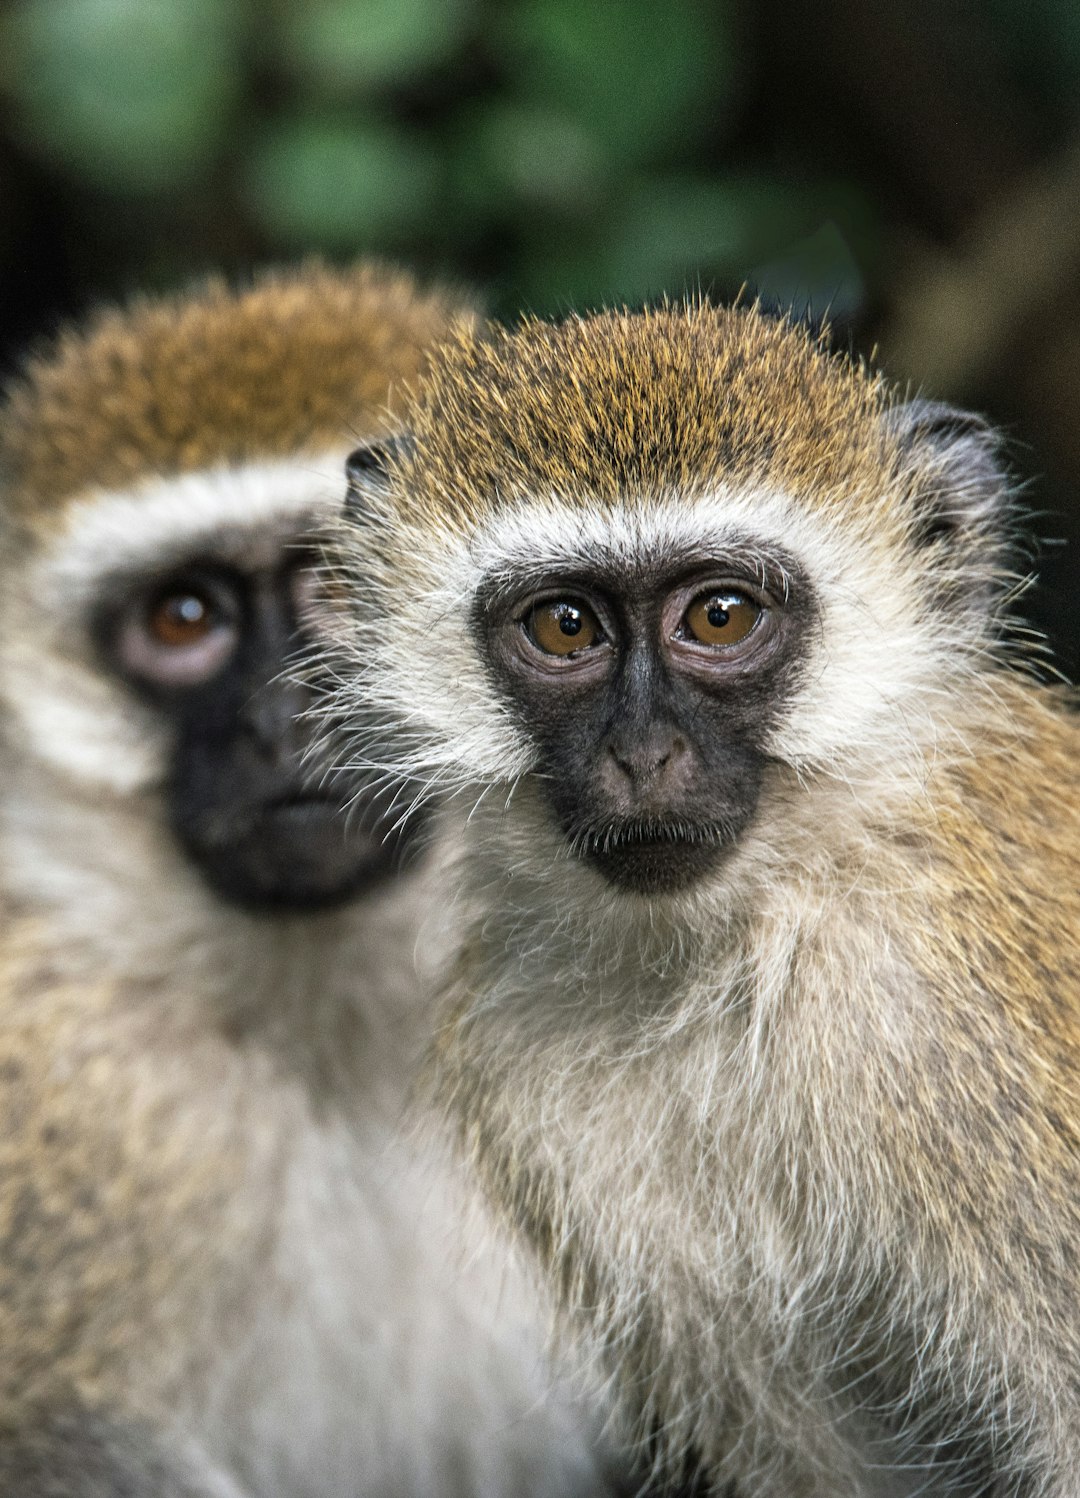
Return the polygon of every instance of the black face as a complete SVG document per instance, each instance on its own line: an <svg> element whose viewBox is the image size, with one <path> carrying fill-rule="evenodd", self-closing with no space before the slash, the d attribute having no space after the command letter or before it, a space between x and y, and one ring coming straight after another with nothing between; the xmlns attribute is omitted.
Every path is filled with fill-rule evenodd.
<svg viewBox="0 0 1080 1498"><path fill-rule="evenodd" d="M492 594L481 599L478 619L492 671L516 703L539 753L543 787L573 850L596 866L613 885L641 893L668 893L687 887L719 864L754 815L766 763L765 738L795 680L815 610L810 592L790 564L742 563L733 556L651 569L586 569L557 576L512 597Z"/></svg>
<svg viewBox="0 0 1080 1498"><path fill-rule="evenodd" d="M312 558L283 546L270 565L250 569L200 559L133 587L99 621L101 643L113 668L154 704L168 722L173 744L168 796L172 824L180 842L212 886L228 900L253 908L319 909L339 903L392 871L405 852L404 835L394 830L393 790L363 792L350 783L348 810L307 761L318 733L306 714L310 693L291 679L289 669L307 636L304 620L313 586Z"/></svg>

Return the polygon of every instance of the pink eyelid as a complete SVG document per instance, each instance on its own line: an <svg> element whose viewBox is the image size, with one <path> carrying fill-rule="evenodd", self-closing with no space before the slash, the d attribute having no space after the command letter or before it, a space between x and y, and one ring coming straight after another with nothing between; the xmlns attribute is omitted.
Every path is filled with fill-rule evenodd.
<svg viewBox="0 0 1080 1498"><path fill-rule="evenodd" d="M132 618L124 622L117 637L116 649L123 666L135 676L157 685L179 687L196 685L209 680L221 670L233 653L237 640L237 631L234 625L226 622L215 625L201 638L186 645L169 646L155 640L143 619Z"/></svg>

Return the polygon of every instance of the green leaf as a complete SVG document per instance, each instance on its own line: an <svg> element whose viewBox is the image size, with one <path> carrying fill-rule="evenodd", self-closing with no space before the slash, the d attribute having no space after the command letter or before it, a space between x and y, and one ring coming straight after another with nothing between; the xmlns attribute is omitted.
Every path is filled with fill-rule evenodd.
<svg viewBox="0 0 1080 1498"><path fill-rule="evenodd" d="M421 231L438 212L443 190L442 162L426 140L372 121L309 116L276 122L263 131L245 165L242 190L265 231L287 245L343 252L398 242Z"/></svg>
<svg viewBox="0 0 1080 1498"><path fill-rule="evenodd" d="M223 139L239 83L238 45L239 20L234 0L21 0L4 19L0 34L0 86L10 99L15 127L29 150L98 186L120 191L159 192L186 186L207 170Z"/></svg>
<svg viewBox="0 0 1080 1498"><path fill-rule="evenodd" d="M281 6L278 35L280 60L303 79L310 91L332 95L381 84L405 81L443 61L458 45L470 15L470 0L308 0L304 3Z"/></svg>
<svg viewBox="0 0 1080 1498"><path fill-rule="evenodd" d="M618 157L642 161L655 158L715 128L728 115L735 91L737 48L729 5L722 0L621 0L619 4L596 0L526 0L502 30L505 51L532 97L557 104L577 118Z"/></svg>
<svg viewBox="0 0 1080 1498"><path fill-rule="evenodd" d="M717 280L725 293L736 288L755 267L819 228L826 210L822 186L797 190L777 178L746 176L716 180L676 177L639 179L604 223L577 241L539 242L526 253L522 267L522 292L536 311L553 311L560 307L646 301L665 293L677 296L709 288Z"/></svg>
<svg viewBox="0 0 1080 1498"><path fill-rule="evenodd" d="M490 220L527 210L593 212L608 195L610 175L603 149L571 116L551 110L500 102L472 111L458 132L453 155L456 191L483 219Z"/></svg>

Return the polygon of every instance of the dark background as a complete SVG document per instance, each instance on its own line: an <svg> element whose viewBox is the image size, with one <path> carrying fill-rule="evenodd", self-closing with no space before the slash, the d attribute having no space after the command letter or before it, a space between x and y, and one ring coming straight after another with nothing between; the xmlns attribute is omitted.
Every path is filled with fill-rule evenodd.
<svg viewBox="0 0 1080 1498"><path fill-rule="evenodd" d="M1080 4L1075 0L713 0L7 0L0 9L0 366L8 373L29 341L106 296L173 285L214 266L239 275L252 265L317 249L337 259L372 251L480 285L499 314L564 309L700 289L728 298L745 285L770 301L831 318L837 343L874 357L894 379L986 412L1007 431L1042 545L1042 583L1024 606L1052 636L1060 666L1075 675L1080 664Z"/></svg>

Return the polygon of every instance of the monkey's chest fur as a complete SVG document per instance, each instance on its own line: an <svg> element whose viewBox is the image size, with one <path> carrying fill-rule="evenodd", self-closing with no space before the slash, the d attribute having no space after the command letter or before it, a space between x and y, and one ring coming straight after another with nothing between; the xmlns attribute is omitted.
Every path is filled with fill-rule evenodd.
<svg viewBox="0 0 1080 1498"><path fill-rule="evenodd" d="M440 1084L495 1199L507 1204L554 1274L571 1309L596 1335L642 1428L677 1457L686 1449L702 1460L717 1489L768 1498L891 1498L906 1494L985 1493L1008 1466L1010 1414L1005 1388L1012 1332L1029 1313L994 1286L969 1338L965 1324L984 1288L950 1283L950 1257L964 1250L949 1229L948 1157L965 1138L964 1102L931 1097L919 1081L925 1015L903 953L871 962L868 912L853 899L839 943L815 940L794 903L759 934L729 931L712 947L680 952L677 929L641 919L615 942L582 944L568 919L544 934L486 916L456 973L456 1019L440 1055Z"/></svg>
<svg viewBox="0 0 1080 1498"><path fill-rule="evenodd" d="M230 1477L252 1498L349 1498L361 1494L556 1492L589 1457L565 1405L529 1424L546 1391L535 1304L482 1231L470 1238L461 1183L437 1150L411 1137L406 1104L418 1017L409 946L397 928L385 937L395 956L389 975L370 945L347 949L339 966L282 938L290 958L229 969L228 945L212 949L217 983L240 1001L211 1021L205 980L190 1003L180 972L126 983L48 969L34 929L24 950L13 940L0 979L6 994L0 1037L0 1347L0 1408L65 1408L71 1400L123 1428L159 1432L204 1454L209 1472ZM273 1004L259 985L274 977Z"/></svg>

